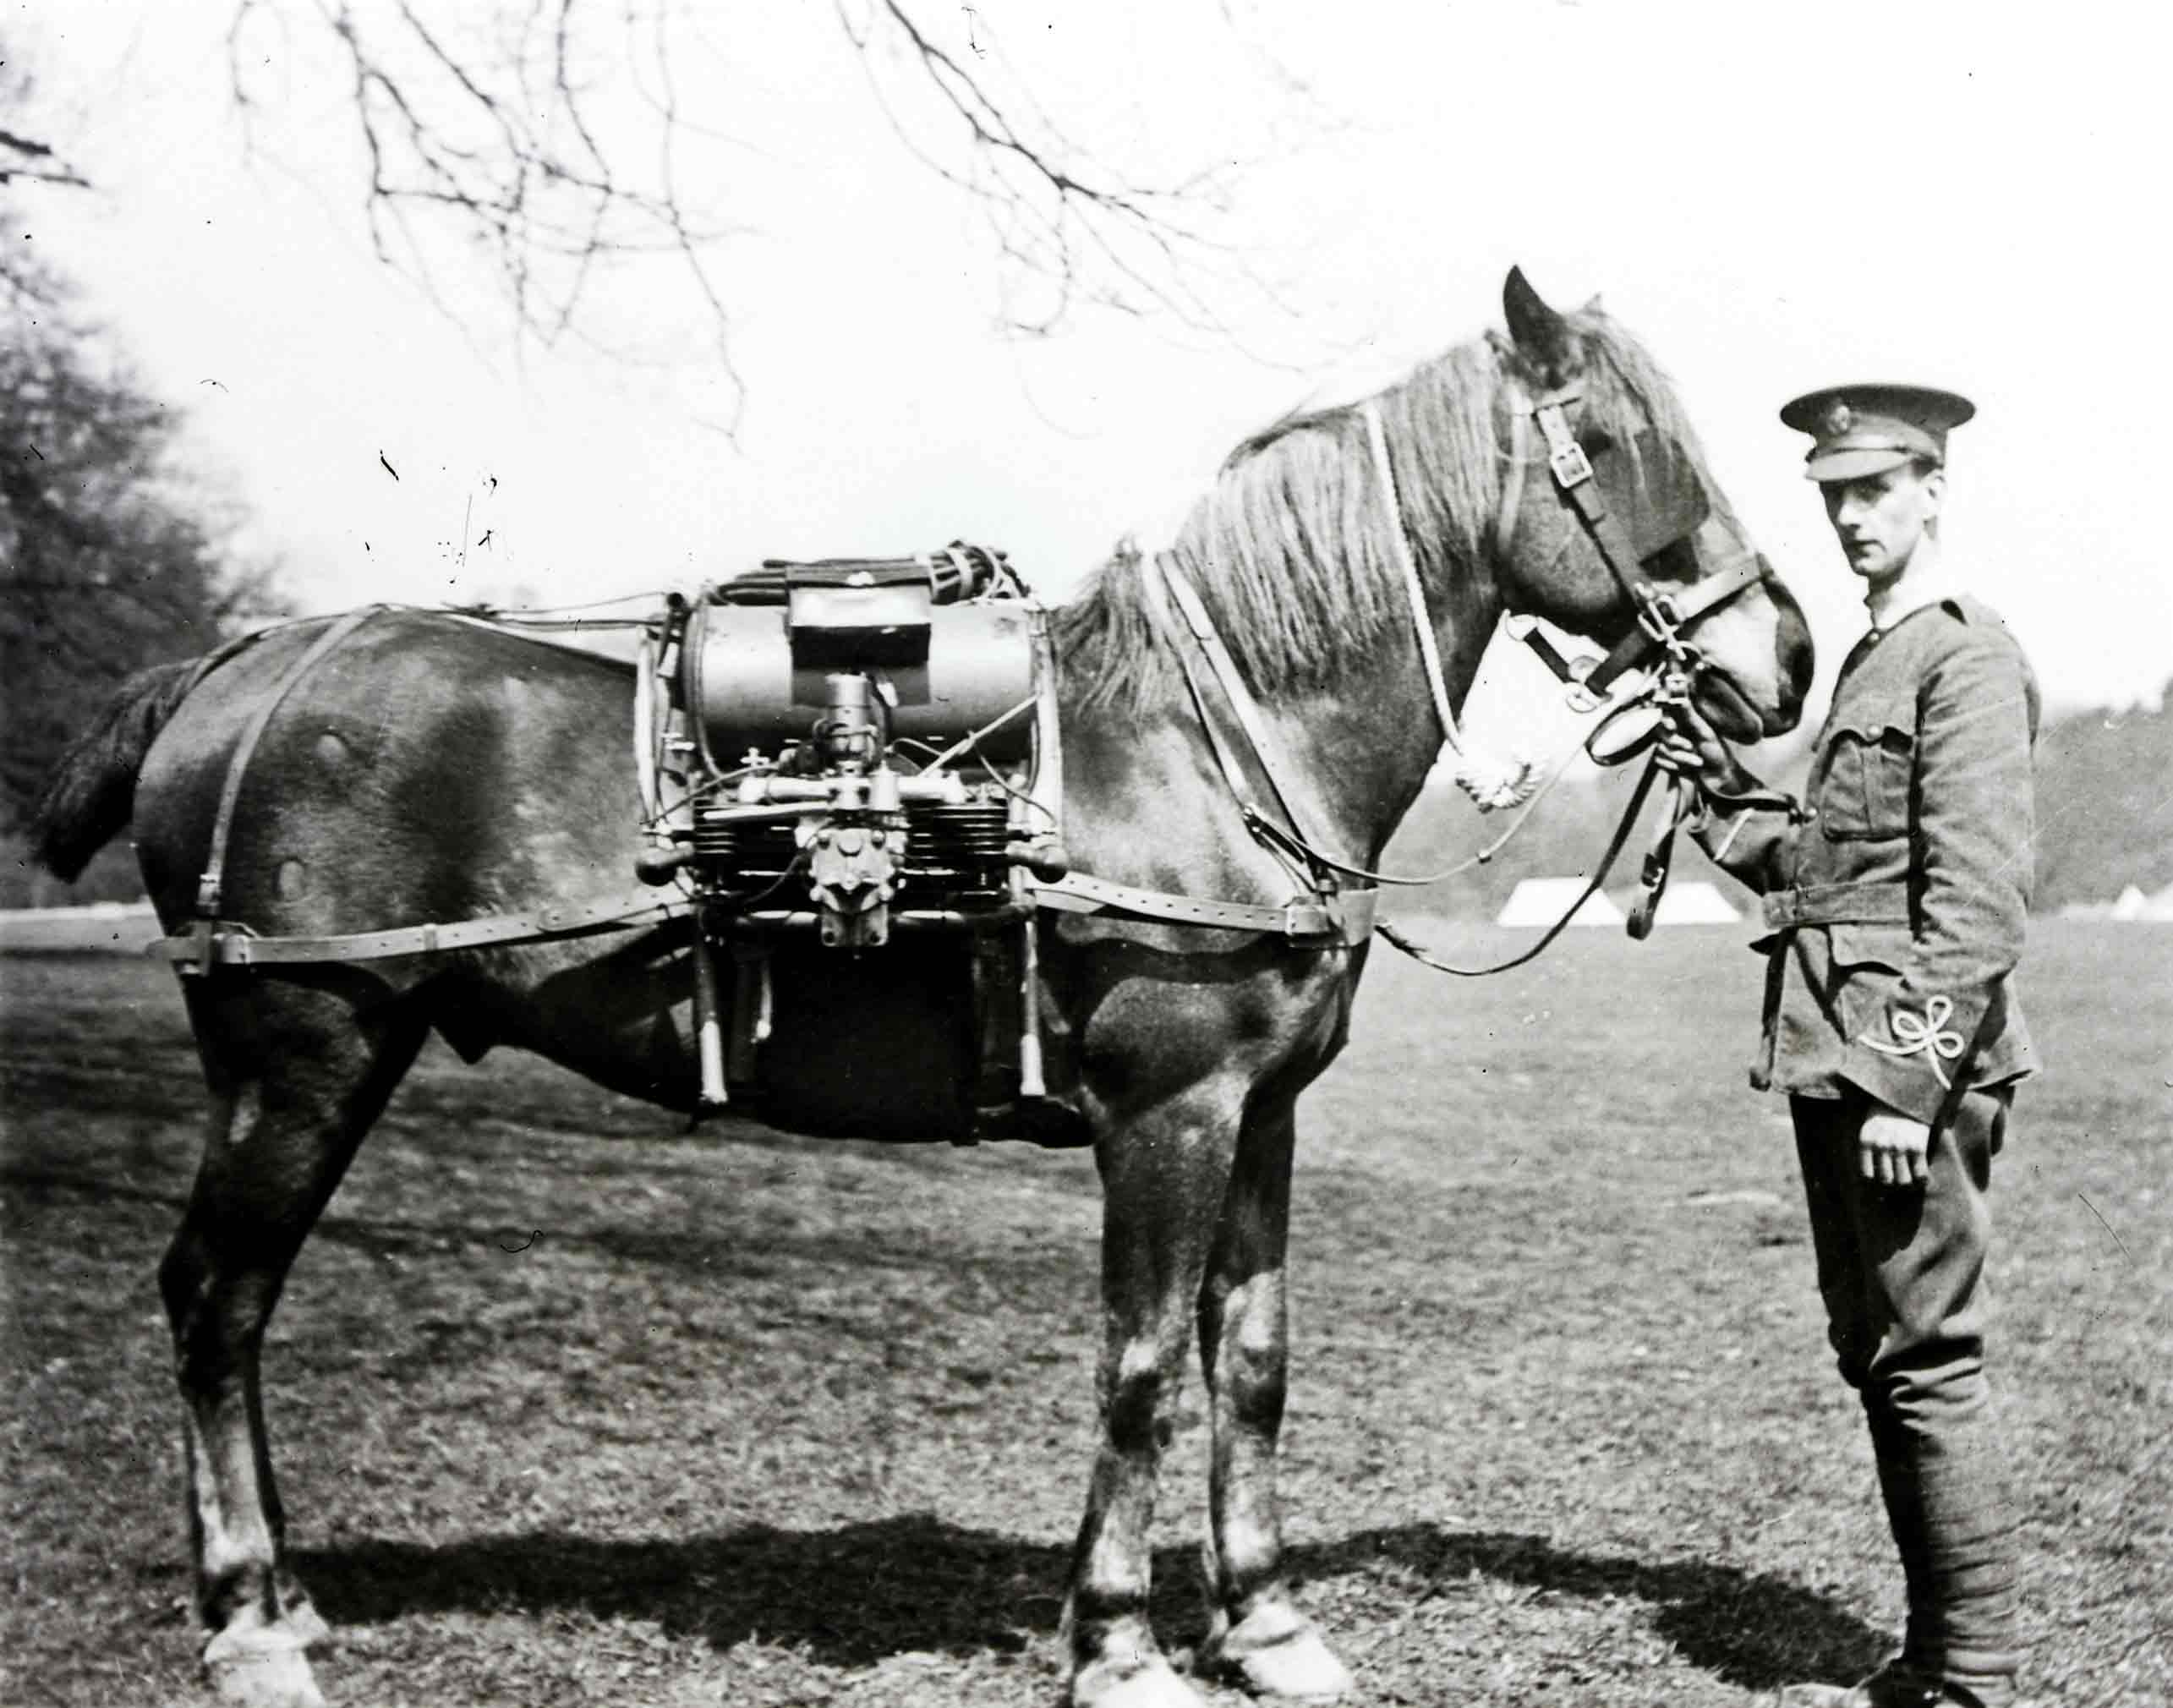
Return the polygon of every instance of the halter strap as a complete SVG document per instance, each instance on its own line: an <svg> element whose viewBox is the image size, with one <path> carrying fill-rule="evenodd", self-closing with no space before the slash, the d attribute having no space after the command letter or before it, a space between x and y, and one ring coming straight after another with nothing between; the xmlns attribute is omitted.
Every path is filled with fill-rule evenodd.
<svg viewBox="0 0 2173 1708"><path fill-rule="evenodd" d="M1636 616L1636 626L1581 677L1531 628L1518 637L1530 643L1554 673L1587 698L1602 698L1612 684L1657 649L1683 664L1694 661L1681 632L1701 617L1765 578L1767 569L1754 556L1742 556L1727 567L1678 592L1662 592L1643 577L1640 561L1620 520L1608 510L1589 458L1568 424L1566 410L1576 394L1557 390L1533 404L1513 391L1513 474L1494 534L1497 550L1505 552L1514 529L1514 509L1521 501L1524 469L1525 417L1536 421L1546 441L1549 467L1559 495L1575 512L1609 571L1627 596Z"/></svg>
<svg viewBox="0 0 2173 1708"><path fill-rule="evenodd" d="M1491 534L1491 543L1496 561L1506 561L1513 541L1525 486L1530 437L1529 415L1522 392L1512 390L1513 406L1509 413L1510 446L1502 494Z"/></svg>

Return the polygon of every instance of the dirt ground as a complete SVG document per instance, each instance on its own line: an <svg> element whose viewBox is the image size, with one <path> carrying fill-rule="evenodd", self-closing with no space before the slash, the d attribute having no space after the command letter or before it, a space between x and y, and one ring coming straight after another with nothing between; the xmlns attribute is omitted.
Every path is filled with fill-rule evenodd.
<svg viewBox="0 0 2173 1708"><path fill-rule="evenodd" d="M1003 1704L1054 1702L1060 1584L1088 1470L1098 1191L1087 1157L803 1141L679 1124L522 1057L466 1068L434 1045L371 1141L298 1266L266 1349L270 1419L301 1570L341 1637L318 1669L332 1704ZM1295 1360L1284 1485L1303 1596L1362 1683L1359 1703L1730 1705L1790 1677L1847 1675L1880 1658L1902 1612L1861 1427L1825 1351L1783 1105L1744 1089L1759 976L1738 927L1623 939L1579 933L1533 969L1473 988L1437 980L1383 951L1369 971L1349 1051L1305 1103L1294 1249ZM195 1703L176 1402L152 1273L194 1165L200 1087L169 974L138 961L67 956L0 960L6 1031L0 1182L0 1704ZM2025 1583L2034 1632L2033 1700L2156 1708L2173 1693L2173 929L2044 922L2033 929L2027 1002L2052 1071L2028 1089L1996 1180L2002 1413L2026 1469ZM1192 1411L1167 1463L1158 1561L1158 1627L1172 1650L1196 1642L1204 1435Z"/></svg>

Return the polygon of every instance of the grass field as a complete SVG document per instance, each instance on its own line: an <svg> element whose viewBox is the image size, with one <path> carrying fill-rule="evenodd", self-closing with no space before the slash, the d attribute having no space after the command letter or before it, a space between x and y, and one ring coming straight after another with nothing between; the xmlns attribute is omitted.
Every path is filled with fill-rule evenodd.
<svg viewBox="0 0 2173 1708"><path fill-rule="evenodd" d="M1006 1704L1054 1701L1058 1596L1088 1465L1098 1195L1089 1159L1014 1149L885 1148L703 1131L517 1056L467 1069L434 1045L369 1144L297 1267L267 1350L270 1416L302 1570L342 1637L318 1668L333 1704ZM1876 1660L1901 1612L1861 1425L1825 1355L1782 1104L1744 1089L1759 975L1738 928L1666 933L1648 945L1580 933L1533 969L1475 987L1434 979L1384 951L1369 972L1349 1052L1307 1101L1294 1243L1295 1360L1284 1486L1302 1590L1372 1703L1719 1705L1793 1676L1843 1676ZM199 1092L169 975L128 959L0 961L5 993L4 1371L0 1704L151 1705L197 1700L180 1496L178 1413L152 1272L194 1167ZM1998 1180L2002 1412L2025 1468L2034 1700L2159 1708L2173 1688L2173 931L2044 922L2033 933L2028 1009L2053 1071L2029 1088ZM1157 1618L1171 1648L1196 1641L1203 1432L1191 1412L1168 1460Z"/></svg>

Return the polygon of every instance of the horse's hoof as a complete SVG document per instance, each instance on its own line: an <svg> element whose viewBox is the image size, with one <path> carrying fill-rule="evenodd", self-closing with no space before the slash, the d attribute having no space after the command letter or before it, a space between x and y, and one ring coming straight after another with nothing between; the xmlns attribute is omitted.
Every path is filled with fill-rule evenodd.
<svg viewBox="0 0 2173 1708"><path fill-rule="evenodd" d="M297 1643L305 1650L329 1641L332 1634L331 1627L309 1601L304 1600L288 1607L278 1623L280 1627L290 1634Z"/></svg>
<svg viewBox="0 0 2173 1708"><path fill-rule="evenodd" d="M1096 1661L1081 1670L1073 1681L1070 1700L1073 1708L1204 1708L1202 1699L1159 1656L1125 1672L1122 1662L1108 1660Z"/></svg>
<svg viewBox="0 0 2173 1708"><path fill-rule="evenodd" d="M1292 1610L1265 1607L1220 1636L1212 1644L1213 1663L1256 1696L1278 1700L1326 1703L1340 1699L1355 1689L1355 1679L1310 1623Z"/></svg>
<svg viewBox="0 0 2173 1708"><path fill-rule="evenodd" d="M279 1627L260 1627L240 1632L222 1632L207 1645L203 1659L217 1700L240 1708L326 1708L298 1635L294 1631Z"/></svg>

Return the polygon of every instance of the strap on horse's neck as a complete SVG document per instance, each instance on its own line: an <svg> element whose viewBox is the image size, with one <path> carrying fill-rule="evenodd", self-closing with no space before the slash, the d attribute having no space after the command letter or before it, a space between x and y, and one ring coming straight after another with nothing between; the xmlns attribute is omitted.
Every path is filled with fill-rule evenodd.
<svg viewBox="0 0 2173 1708"><path fill-rule="evenodd" d="M1389 548L1398 564L1418 649L1442 738L1441 747L1456 756L1454 780L1484 812L1513 805L1529 798L1535 786L1530 764L1476 753L1466 747L1445 679L1431 611L1404 523L1398 488L1377 399L1368 399L1361 408L1377 476L1388 509ZM1495 533L1498 538L1505 523L1513 528L1513 511L1497 514Z"/></svg>
<svg viewBox="0 0 2173 1708"><path fill-rule="evenodd" d="M1194 652L1205 660L1235 722L1251 749L1255 769L1266 784L1267 793L1300 846L1322 846L1326 840L1320 828L1284 780L1294 765L1250 691L1199 595L1180 568L1156 553L1140 559L1141 580L1156 616L1178 643L1174 649L1179 667L1218 769L1251 828L1274 823L1256 800L1243 761L1224 737L1193 665ZM1294 877L1311 889L1333 888L1332 880L1324 886L1316 870L1293 865ZM1282 844L1273 839L1263 839L1281 856ZM1169 621L1173 605L1181 622Z"/></svg>
<svg viewBox="0 0 2173 1708"><path fill-rule="evenodd" d="M1388 510L1390 550L1398 565L1425 675L1442 735L1443 745L1460 756L1464 751L1459 728L1446 682L1426 594L1405 528L1396 478L1377 399L1368 398L1361 409L1377 476Z"/></svg>

